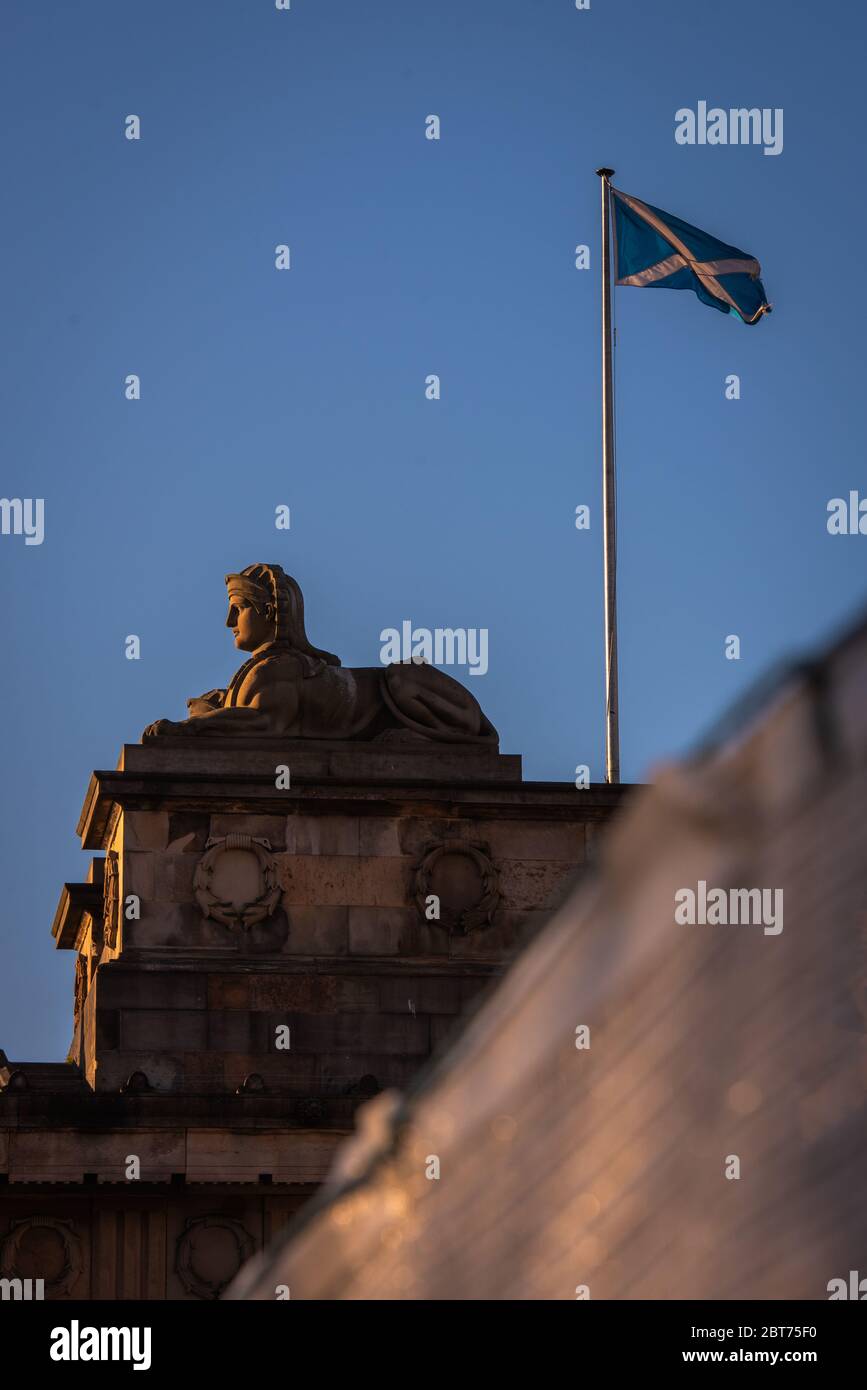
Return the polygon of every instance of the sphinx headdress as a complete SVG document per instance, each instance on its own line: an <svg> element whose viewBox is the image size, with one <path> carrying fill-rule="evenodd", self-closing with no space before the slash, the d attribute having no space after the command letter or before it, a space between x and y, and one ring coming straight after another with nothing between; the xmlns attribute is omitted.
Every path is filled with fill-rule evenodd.
<svg viewBox="0 0 867 1390"><path fill-rule="evenodd" d="M248 567L238 574L229 574L224 577L230 597L235 594L249 602L261 613L270 605L275 615L275 643L313 659L313 663L340 666L340 660L336 655L313 646L308 639L305 628L303 597L298 583L277 564L255 564Z"/></svg>

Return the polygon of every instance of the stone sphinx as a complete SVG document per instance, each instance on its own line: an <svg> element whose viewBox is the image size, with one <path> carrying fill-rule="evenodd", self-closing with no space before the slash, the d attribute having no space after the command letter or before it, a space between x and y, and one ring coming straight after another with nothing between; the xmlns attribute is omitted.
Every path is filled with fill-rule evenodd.
<svg viewBox="0 0 867 1390"><path fill-rule="evenodd" d="M226 578L229 608L226 624L233 632L237 649L251 653L227 687L188 700L189 717L183 721L159 720L147 727L142 738L166 735L279 735L292 738L420 741L497 746L499 737L472 694L461 684L432 665L405 662L370 668L343 669L337 656L313 646L306 635L302 592L296 581L275 564L256 564Z"/></svg>

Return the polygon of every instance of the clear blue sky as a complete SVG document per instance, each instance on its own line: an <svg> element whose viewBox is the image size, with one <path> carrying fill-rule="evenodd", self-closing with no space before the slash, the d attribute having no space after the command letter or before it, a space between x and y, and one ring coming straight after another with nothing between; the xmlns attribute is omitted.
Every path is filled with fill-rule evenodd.
<svg viewBox="0 0 867 1390"><path fill-rule="evenodd" d="M45 543L0 536L3 607L0 1046L17 1059L63 1058L71 1035L72 954L55 952L48 931L62 882L85 876L74 828L92 767L108 768L151 719L183 716L185 697L225 683L237 663L224 623L223 573L260 560L281 562L304 586L310 637L354 665L376 665L381 628L395 624L488 628L490 673L469 683L531 779L568 779L579 761L603 777L597 164L614 165L617 185L758 256L774 314L752 329L702 306L691 293L616 291L623 777L640 780L657 760L684 751L731 701L782 655L814 644L856 609L867 590L867 538L827 536L826 501L866 485L863 409L865 279L861 271L864 13L856 5L788 0L684 7L669 0L597 0L583 13L569 0L294 0L288 13L266 0L152 0L147 4L6 0L2 8L3 335L1 496L45 498ZM784 108L784 152L675 144L675 110L698 104ZM593 246L592 271L574 269L575 244ZM275 244L291 245L292 270L274 270ZM574 508L590 503L591 532L574 531ZM274 530L274 507L292 507L292 531ZM141 375L142 400L124 400L126 374ZM741 662L723 658L728 633L742 638ZM126 115L141 116L142 140L124 139ZM442 400L425 400L427 374L441 375ZM425 116L441 117L441 141L424 139ZM724 399L727 374L741 376L741 400ZM142 660L125 660L124 638L140 636Z"/></svg>

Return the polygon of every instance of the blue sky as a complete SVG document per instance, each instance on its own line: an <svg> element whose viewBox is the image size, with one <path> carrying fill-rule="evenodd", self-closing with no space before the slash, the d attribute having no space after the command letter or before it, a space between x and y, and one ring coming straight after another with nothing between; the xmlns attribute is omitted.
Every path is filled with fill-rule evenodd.
<svg viewBox="0 0 867 1390"><path fill-rule="evenodd" d="M54 952L48 930L63 880L83 878L87 862L73 833L89 776L156 717L183 717L185 697L225 683L237 664L225 621L224 573L257 561L279 561L304 587L310 638L352 665L376 665L381 628L401 624L488 628L490 671L468 682L530 779L568 780L579 761L604 776L599 389L599 163L614 165L616 185L759 257L774 314L752 329L702 306L693 294L616 291L621 714L624 780L642 780L656 761L685 751L727 705L780 656L812 646L858 608L866 593L867 538L827 535L827 500L866 486L862 376L865 285L850 232L864 224L861 160L864 12L848 4L734 0L725 8L643 0L594 0L586 13L567 0L297 0L283 13L270 0L42 3L7 0L2 9L3 336L1 496L45 498L45 543L0 535L5 678L0 685L2 861L0 1047L21 1060L65 1057L71 1030L72 954ZM674 112L698 104L784 109L784 152L769 158L758 147L677 145ZM591 271L574 269L574 246L592 246ZM577 504L591 505L591 531L573 529ZM141 375L141 401L124 399L126 374ZM291 506L292 530L275 531L274 508ZM278 243L291 246L292 270L274 270ZM742 660L725 660L724 638L740 635ZM124 139L126 115L141 117L141 141ZM425 377L440 375L442 399L425 400ZM741 376L741 400L724 399L728 374ZM124 658L126 635L141 637L141 660ZM424 139L427 115L441 117L441 140Z"/></svg>

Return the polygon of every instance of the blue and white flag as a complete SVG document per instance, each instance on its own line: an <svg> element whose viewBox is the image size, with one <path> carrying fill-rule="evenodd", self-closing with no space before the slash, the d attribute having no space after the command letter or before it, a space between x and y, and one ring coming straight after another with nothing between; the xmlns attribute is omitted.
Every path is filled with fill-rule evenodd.
<svg viewBox="0 0 867 1390"><path fill-rule="evenodd" d="M670 215L612 187L614 227L615 281L617 285L693 290L702 302L752 325L773 307L766 300L759 261L747 254Z"/></svg>

